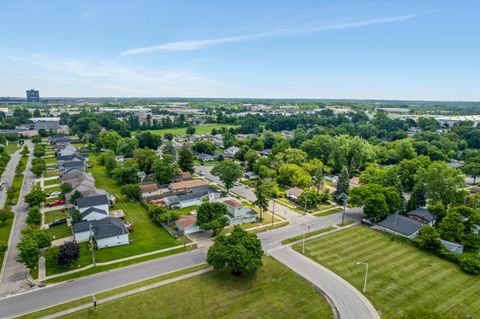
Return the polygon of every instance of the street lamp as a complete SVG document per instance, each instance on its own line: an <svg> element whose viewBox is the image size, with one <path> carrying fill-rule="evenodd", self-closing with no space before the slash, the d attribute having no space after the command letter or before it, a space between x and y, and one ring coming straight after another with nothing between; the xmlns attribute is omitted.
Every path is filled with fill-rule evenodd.
<svg viewBox="0 0 480 319"><path fill-rule="evenodd" d="M348 195L344 193L342 193L339 197L342 202L344 206L344 208L342 216L342 228L344 225L344 219L346 210L346 206L348 199Z"/></svg>
<svg viewBox="0 0 480 319"><path fill-rule="evenodd" d="M368 262L358 262L356 263L357 265L362 264L366 265L365 275L364 282L363 293L366 293L367 291L367 285L368 269Z"/></svg>
<svg viewBox="0 0 480 319"><path fill-rule="evenodd" d="M303 233L302 248L302 253L304 256L305 240L305 236L307 232L307 228L306 228ZM310 230L310 226L306 226L308 227L308 231Z"/></svg>

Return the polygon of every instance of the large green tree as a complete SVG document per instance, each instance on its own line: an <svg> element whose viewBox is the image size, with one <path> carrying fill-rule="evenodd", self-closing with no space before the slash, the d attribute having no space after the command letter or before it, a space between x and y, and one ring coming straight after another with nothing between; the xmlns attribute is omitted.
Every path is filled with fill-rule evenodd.
<svg viewBox="0 0 480 319"><path fill-rule="evenodd" d="M267 210L270 201L272 197L276 197L278 191L278 187L275 181L270 178L265 178L258 181L255 188L254 192L256 196L255 206L256 205L260 208L260 220L263 220L263 212Z"/></svg>
<svg viewBox="0 0 480 319"><path fill-rule="evenodd" d="M437 202L441 202L445 206L458 203L462 203L465 196L463 191L459 189L463 186L464 180L462 175L459 171L449 167L445 162L433 162L420 176L420 180L424 185L426 193L428 199Z"/></svg>
<svg viewBox="0 0 480 319"><path fill-rule="evenodd" d="M213 235L215 235L225 227L228 223L227 214L228 213L226 205L224 203L214 202L203 202L199 207L197 211L197 225L201 228L205 230L213 230Z"/></svg>
<svg viewBox="0 0 480 319"><path fill-rule="evenodd" d="M172 182L174 177L180 173L180 170L178 165L175 161L173 156L170 154L164 154L162 158L157 158L154 162L152 166L152 172L153 170L155 180L160 184L167 184Z"/></svg>
<svg viewBox="0 0 480 319"><path fill-rule="evenodd" d="M210 247L207 256L207 262L216 270L220 270L226 268L230 269L234 275L250 275L256 272L262 265L262 257L264 253L260 241L254 233L250 234L243 230L238 226L236 226L230 236L225 236L223 235L215 239L214 245Z"/></svg>
<svg viewBox="0 0 480 319"><path fill-rule="evenodd" d="M349 206L363 206L364 210L364 214L368 217L376 217L380 218L396 212L400 209L400 196L398 190L394 187L383 187L377 184L367 184L351 189L349 201Z"/></svg>
<svg viewBox="0 0 480 319"><path fill-rule="evenodd" d="M38 206L45 201L47 196L44 192L37 188L33 189L28 195L25 196L25 202L31 206L29 207Z"/></svg>
<svg viewBox="0 0 480 319"><path fill-rule="evenodd" d="M190 149L185 146L180 149L180 150L178 154L178 164L181 170L183 171L187 171L191 173L195 172L194 171L194 160L193 155Z"/></svg>
<svg viewBox="0 0 480 319"><path fill-rule="evenodd" d="M150 174L152 171L152 166L157 156L154 150L147 148L140 148L135 150L133 154L133 158L135 159L140 170L145 172L146 174Z"/></svg>
<svg viewBox="0 0 480 319"><path fill-rule="evenodd" d="M116 149L117 154L123 155L123 156L127 158L132 157L134 152L138 147L138 140L134 138L123 138L118 141Z"/></svg>
<svg viewBox="0 0 480 319"><path fill-rule="evenodd" d="M242 175L243 171L242 167L233 161L229 160L225 160L215 165L211 171L212 175L218 176L223 183L228 193L233 186L235 182L239 180Z"/></svg>

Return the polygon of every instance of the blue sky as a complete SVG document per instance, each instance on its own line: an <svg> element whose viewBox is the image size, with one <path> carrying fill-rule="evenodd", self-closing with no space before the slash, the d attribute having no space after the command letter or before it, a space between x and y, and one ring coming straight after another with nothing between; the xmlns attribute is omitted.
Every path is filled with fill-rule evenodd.
<svg viewBox="0 0 480 319"><path fill-rule="evenodd" d="M129 96L320 98L359 98L449 100L480 100L480 1L406 1L226 1L108 1L47 1L0 0L0 96L24 96L26 88L38 88L42 96L66 96L71 97L94 96Z"/></svg>

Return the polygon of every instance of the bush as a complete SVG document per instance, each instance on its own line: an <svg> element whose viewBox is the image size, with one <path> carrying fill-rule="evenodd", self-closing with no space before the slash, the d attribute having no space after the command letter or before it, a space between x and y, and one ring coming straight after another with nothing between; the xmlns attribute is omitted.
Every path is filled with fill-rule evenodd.
<svg viewBox="0 0 480 319"><path fill-rule="evenodd" d="M57 256L56 261L57 259L57 264L61 266L68 266L80 258L80 245L75 241L68 241L64 243L64 244L60 246Z"/></svg>
<svg viewBox="0 0 480 319"><path fill-rule="evenodd" d="M464 256L460 258L460 268L465 272L469 274L478 275L480 275L480 259L477 258L472 256Z"/></svg>
<svg viewBox="0 0 480 319"><path fill-rule="evenodd" d="M139 201L141 196L141 192L140 188L138 184L129 184L122 186L121 191L121 192L128 200L133 201Z"/></svg>
<svg viewBox="0 0 480 319"><path fill-rule="evenodd" d="M6 242L0 242L0 254L2 254L6 252L7 248L8 247Z"/></svg>
<svg viewBox="0 0 480 319"><path fill-rule="evenodd" d="M40 210L38 206L34 206L29 209L28 212L25 222L29 225L33 225L40 226L42 221L42 215Z"/></svg>

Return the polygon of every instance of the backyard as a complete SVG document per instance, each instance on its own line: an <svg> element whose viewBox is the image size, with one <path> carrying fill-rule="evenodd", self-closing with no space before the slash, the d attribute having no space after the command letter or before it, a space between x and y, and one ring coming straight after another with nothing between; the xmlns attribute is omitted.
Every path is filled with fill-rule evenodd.
<svg viewBox="0 0 480 319"><path fill-rule="evenodd" d="M235 125L223 124L209 124L205 125L202 125L194 126L196 130L195 134L199 135L206 134L210 134L213 128L217 129L218 130L224 127L228 129L231 128L235 128L239 127ZM163 136L166 133L170 133L174 135L186 135L186 127L184 128L160 129L161 130L149 130L152 134L161 135Z"/></svg>
<svg viewBox="0 0 480 319"><path fill-rule="evenodd" d="M156 288L108 303L99 305L96 310L86 310L74 313L64 318L151 318L155 317L170 318L332 318L332 313L328 304L313 286L281 264L271 258L267 257L263 259L264 265L256 274L250 277L237 277L228 272L213 272L180 281L161 287Z"/></svg>
<svg viewBox="0 0 480 319"><path fill-rule="evenodd" d="M392 241L390 237L363 226L355 227L309 241L305 245L305 254L309 257L332 270L344 278L361 291L363 286L365 265L356 265L358 261L369 263L368 285L366 296L381 313L382 317L388 319L404 318L405 311L416 311L420 309L430 309L446 317L437 318L476 318L480 316L480 276L468 275L461 271L458 266L398 240ZM301 252L301 243L293 247Z"/></svg>

